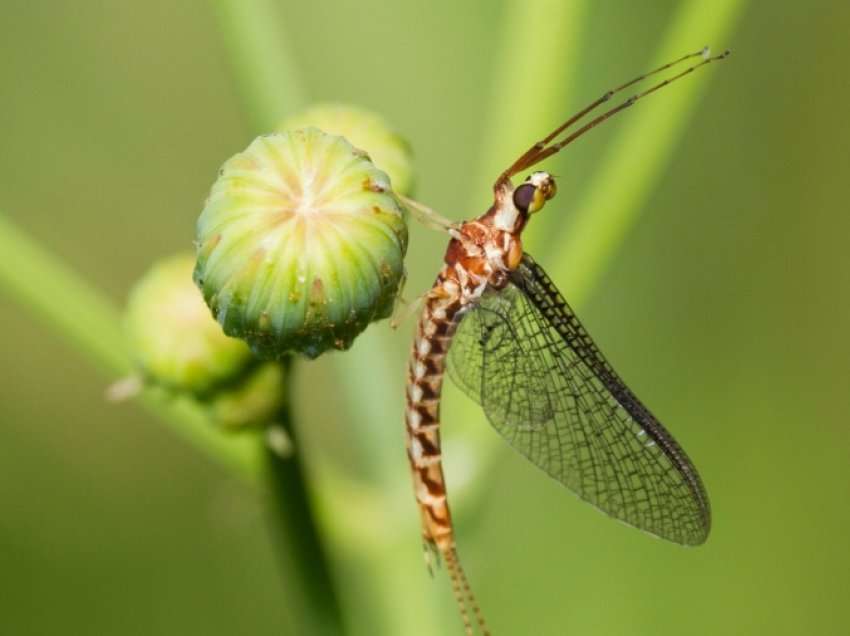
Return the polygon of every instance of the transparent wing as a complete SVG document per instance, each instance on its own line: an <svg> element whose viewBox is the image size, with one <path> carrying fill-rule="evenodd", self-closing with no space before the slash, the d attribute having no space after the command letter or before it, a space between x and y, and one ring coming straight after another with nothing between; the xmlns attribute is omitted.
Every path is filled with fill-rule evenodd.
<svg viewBox="0 0 850 636"><path fill-rule="evenodd" d="M482 406L491 424L512 446L540 468L601 510L627 523L674 542L693 545L705 542L710 528L710 502L696 470L680 446L615 373L541 267L527 254L504 290L486 292L479 304L462 317L449 352L449 372L455 383Z"/></svg>

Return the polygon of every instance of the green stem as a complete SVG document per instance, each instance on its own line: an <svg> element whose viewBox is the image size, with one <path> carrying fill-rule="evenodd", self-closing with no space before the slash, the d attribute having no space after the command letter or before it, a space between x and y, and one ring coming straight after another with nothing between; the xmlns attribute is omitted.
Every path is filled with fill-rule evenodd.
<svg viewBox="0 0 850 636"><path fill-rule="evenodd" d="M532 8L523 0L509 0L503 9L502 30L496 41L520 43L519 45L498 47L487 114L487 132L479 155L481 160L469 209L483 211L492 202L488 200L496 176L513 160L553 127L549 122L563 120L568 89L572 84L578 65L581 30L589 3L585 0L536 0Z"/></svg>
<svg viewBox="0 0 850 636"><path fill-rule="evenodd" d="M120 314L109 301L57 258L45 250L0 213L0 252L5 256L0 261L0 288L5 288L9 295L51 326L100 369L113 378L130 374L133 370L121 327ZM143 391L140 401L147 410L155 414L176 434L239 476L250 481L256 481L262 469L262 446L254 436L225 436L211 426L209 420L200 408L189 400L175 399L166 401L152 391Z"/></svg>
<svg viewBox="0 0 850 636"><path fill-rule="evenodd" d="M287 50L287 40L281 29L282 20L272 0L217 0L214 4L221 33L225 42L229 59L243 99L244 106L256 131L273 131L284 116L303 108L305 101L295 64Z"/></svg>
<svg viewBox="0 0 850 636"><path fill-rule="evenodd" d="M344 633L342 618L331 575L328 559L310 500L300 453L296 452L284 457L268 449L266 453L266 475L271 495L269 500L274 541L279 548L277 552L282 570L286 606L295 628L291 633L335 636ZM288 397L274 424L283 428L293 445L297 449L296 431L293 429ZM287 371L287 391L291 393L292 366L289 360L284 363Z"/></svg>
<svg viewBox="0 0 850 636"><path fill-rule="evenodd" d="M248 434L224 435L212 425L204 411L188 399L163 399L161 393L146 390L141 396L141 403L179 436L235 474L255 484L265 483L270 492L275 532L284 573L284 586L294 634L338 635L343 633L340 613L325 553L320 541L314 514L311 508L299 454L284 459L268 451L261 436ZM132 366L125 345L119 313L105 298L57 259L39 246L4 217L0 216L0 277L0 284L21 304L52 326L97 366L113 377L132 373ZM294 439L287 403L276 421Z"/></svg>
<svg viewBox="0 0 850 636"><path fill-rule="evenodd" d="M585 301L645 208L645 204L670 163L677 145L709 86L707 75L720 70L719 65L680 82L625 116L618 134L575 208L574 221L557 235L545 237L549 246L557 246L558 259L550 267L550 274L568 294L571 303L578 306ZM683 4L673 18L664 38L648 68L668 61L707 42L717 43L721 50L726 47L747 2L740 0L716 0L706 12L704 2L695 0ZM733 58L723 64L735 64ZM733 70L723 67L723 73Z"/></svg>

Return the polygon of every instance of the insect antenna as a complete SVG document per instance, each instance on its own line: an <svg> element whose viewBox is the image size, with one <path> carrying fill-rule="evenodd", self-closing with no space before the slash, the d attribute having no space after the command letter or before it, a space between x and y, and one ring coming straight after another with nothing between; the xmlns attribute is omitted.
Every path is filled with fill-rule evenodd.
<svg viewBox="0 0 850 636"><path fill-rule="evenodd" d="M725 58L730 54L729 50L712 57L707 46L698 51L684 56L637 77L611 90L571 117L548 135L530 148L499 176L496 185L500 185L516 174L536 164L557 152L583 134L615 114L627 108L640 99L705 65ZM703 57L702 61L640 93L634 95L619 105L605 112L559 142L551 145L551 142L570 126L623 90L646 79L696 57Z"/></svg>
<svg viewBox="0 0 850 636"><path fill-rule="evenodd" d="M488 629L479 605L472 590L459 559L456 549L452 549L445 553L445 560L452 585L454 594L464 625L466 636L474 636L469 616L469 608L473 613L482 636L491 636Z"/></svg>

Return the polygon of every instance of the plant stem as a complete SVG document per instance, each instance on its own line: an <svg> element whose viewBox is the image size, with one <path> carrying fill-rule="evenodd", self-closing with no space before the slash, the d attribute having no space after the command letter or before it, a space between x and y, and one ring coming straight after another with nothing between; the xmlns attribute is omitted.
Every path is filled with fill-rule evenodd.
<svg viewBox="0 0 850 636"><path fill-rule="evenodd" d="M281 31L281 17L272 0L217 0L214 4L220 28L233 69L233 73L243 98L244 107L256 132L267 132L273 130L285 116L303 108L305 100L295 63L287 51L286 38Z"/></svg>
<svg viewBox="0 0 850 636"><path fill-rule="evenodd" d="M709 78L701 75L679 83L663 93L663 103L647 103L629 113L600 166L575 209L574 221L558 235L545 237L550 246L557 245L558 257L550 274L566 292L572 304L579 305L585 301L639 217L649 196L660 181L673 156L676 147L709 85ZM705 3L694 0L683 4L673 18L662 43L648 66L659 65L707 42L716 42L724 49L747 2L740 0L716 0L707 12ZM700 72L706 75L716 70L710 68Z"/></svg>
<svg viewBox="0 0 850 636"><path fill-rule="evenodd" d="M299 453L283 458L268 450L262 436L248 433L228 435L215 428L202 409L188 399L165 399L151 390L141 394L141 403L179 436L238 476L254 484L265 483L270 495L274 532L284 573L283 578L294 634L338 635L344 633L327 561L310 504ZM97 366L112 376L126 375L133 369L127 352L118 311L99 293L57 259L36 244L4 217L0 215L0 250L6 257L0 260L0 286L5 287L18 302L49 323ZM276 423L284 427L291 440L295 438L287 402ZM291 369L287 369L286 391L290 390Z"/></svg>
<svg viewBox="0 0 850 636"><path fill-rule="evenodd" d="M487 101L487 129L482 147L478 155L481 159L469 210L486 209L494 178L514 159L553 127L550 123L563 118L567 94L576 73L581 32L589 3L585 0L537 0L532 4L519 0L509 0L503 8L502 29L496 41L522 43L518 46L502 46L495 48L499 58L494 65L490 97Z"/></svg>
<svg viewBox="0 0 850 636"><path fill-rule="evenodd" d="M22 305L50 325L99 368L113 378L128 375L133 369L121 327L120 314L109 301L57 258L42 248L0 213L0 252L5 255L0 261L0 286ZM203 411L190 401L180 399L166 400L150 391L144 391L140 397L145 408L159 417L173 432L242 478L252 481L258 480L263 464L263 445L253 436L226 436L212 426Z"/></svg>
<svg viewBox="0 0 850 636"><path fill-rule="evenodd" d="M342 617L334 588L326 553L310 500L300 454L297 450L297 436L292 424L289 406L291 390L292 366L290 359L284 363L287 380L287 399L274 424L283 428L297 451L285 457L269 449L266 453L265 474L270 496L269 502L273 539L277 547L288 611L297 627L292 633L335 636L344 633Z"/></svg>

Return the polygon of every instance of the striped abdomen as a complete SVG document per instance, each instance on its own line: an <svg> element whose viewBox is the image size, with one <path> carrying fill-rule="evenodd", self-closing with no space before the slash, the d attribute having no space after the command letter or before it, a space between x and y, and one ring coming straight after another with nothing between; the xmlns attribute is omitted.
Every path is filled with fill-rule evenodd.
<svg viewBox="0 0 850 636"><path fill-rule="evenodd" d="M406 420L407 450L414 482L415 494L420 509L424 539L445 554L455 546L442 468L439 423L439 408L446 356L456 325L456 316L461 307L459 287L455 281L447 278L445 269L438 277L436 283L426 298L414 341L408 367Z"/></svg>

